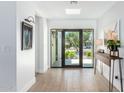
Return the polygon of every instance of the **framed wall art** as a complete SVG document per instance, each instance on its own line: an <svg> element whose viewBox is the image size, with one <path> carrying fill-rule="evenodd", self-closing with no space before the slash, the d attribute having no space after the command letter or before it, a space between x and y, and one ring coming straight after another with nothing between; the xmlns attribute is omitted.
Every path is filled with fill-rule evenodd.
<svg viewBox="0 0 124 93"><path fill-rule="evenodd" d="M22 42L21 47L22 50L27 50L32 48L32 44L33 30L33 26L32 25L25 22L22 22L22 38L21 42L22 40L21 44Z"/></svg>

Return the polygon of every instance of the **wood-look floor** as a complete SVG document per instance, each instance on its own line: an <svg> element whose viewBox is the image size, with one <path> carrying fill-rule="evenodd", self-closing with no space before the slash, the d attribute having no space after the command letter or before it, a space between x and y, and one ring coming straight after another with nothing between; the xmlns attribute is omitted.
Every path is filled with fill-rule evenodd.
<svg viewBox="0 0 124 93"><path fill-rule="evenodd" d="M29 90L29 92L105 92L109 91L108 88L108 82L104 77L97 73L98 74L94 75L93 69L89 68L88 69L84 68L51 68L53 69L49 69L47 73L42 74L38 74L36 77L37 81L36 82ZM118 90L114 88L113 92L114 91L118 91Z"/></svg>

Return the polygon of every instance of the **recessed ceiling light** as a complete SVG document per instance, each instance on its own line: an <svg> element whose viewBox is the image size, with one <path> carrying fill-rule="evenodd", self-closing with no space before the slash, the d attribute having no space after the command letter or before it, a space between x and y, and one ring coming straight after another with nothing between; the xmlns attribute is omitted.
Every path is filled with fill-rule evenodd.
<svg viewBox="0 0 124 93"><path fill-rule="evenodd" d="M69 15L73 15L71 14L76 15L80 14L80 9L65 9L65 13Z"/></svg>

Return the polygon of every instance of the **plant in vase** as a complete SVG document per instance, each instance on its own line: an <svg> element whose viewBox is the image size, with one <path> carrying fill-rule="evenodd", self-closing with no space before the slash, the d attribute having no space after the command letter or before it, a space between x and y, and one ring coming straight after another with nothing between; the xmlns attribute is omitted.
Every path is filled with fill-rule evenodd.
<svg viewBox="0 0 124 93"><path fill-rule="evenodd" d="M117 51L118 49L119 46L120 48L120 40L107 40L107 48L109 48L109 50L113 51Z"/></svg>

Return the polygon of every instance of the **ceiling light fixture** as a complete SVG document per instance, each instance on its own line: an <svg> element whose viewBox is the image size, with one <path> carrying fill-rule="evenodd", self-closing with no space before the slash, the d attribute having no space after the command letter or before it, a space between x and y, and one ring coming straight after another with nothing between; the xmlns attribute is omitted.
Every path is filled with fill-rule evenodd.
<svg viewBox="0 0 124 93"><path fill-rule="evenodd" d="M65 13L69 15L73 15L71 14L75 15L79 15L80 13L80 9L65 9Z"/></svg>
<svg viewBox="0 0 124 93"><path fill-rule="evenodd" d="M78 4L78 1L70 1L70 4Z"/></svg>

